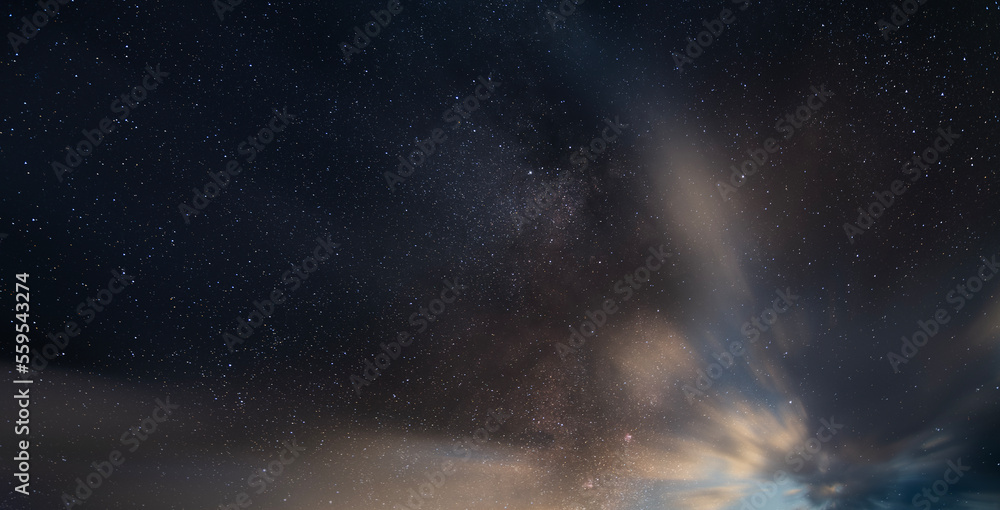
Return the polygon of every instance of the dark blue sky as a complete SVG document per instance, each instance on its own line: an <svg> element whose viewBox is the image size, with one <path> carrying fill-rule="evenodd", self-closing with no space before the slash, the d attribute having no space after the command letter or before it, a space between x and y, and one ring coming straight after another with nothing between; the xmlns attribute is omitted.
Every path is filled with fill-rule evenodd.
<svg viewBox="0 0 1000 510"><path fill-rule="evenodd" d="M21 41L22 16L45 21L37 1L6 4L8 44L0 60L3 109L0 278L15 303L15 273L30 273L31 493L0 496L1 508L52 508L74 498L104 508L214 508L239 502L261 508L479 508L722 509L920 508L997 509L1000 304L991 264L1000 253L996 140L997 2L904 4L912 13L892 22L893 2L669 2L547 1L242 3L221 9L213 1L54 2L60 12ZM86 498L72 493L116 450L125 458ZM650 270L650 248L671 252L662 269ZM970 468L955 482L938 483L959 460ZM0 449L11 460L19 435L9 433ZM777 291L798 296L785 312L776 303ZM18 407L10 403L3 412L13 431ZM598 321L584 343L570 336ZM153 411L168 396L176 411ZM404 176L389 189L386 172ZM132 282L108 281L121 270ZM258 472L271 476L261 493Z"/></svg>

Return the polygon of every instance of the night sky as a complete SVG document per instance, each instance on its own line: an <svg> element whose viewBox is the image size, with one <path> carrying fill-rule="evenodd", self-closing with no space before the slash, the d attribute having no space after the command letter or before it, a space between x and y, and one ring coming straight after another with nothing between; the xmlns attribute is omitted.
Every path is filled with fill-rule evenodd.
<svg viewBox="0 0 1000 510"><path fill-rule="evenodd" d="M0 445L5 509L786 510L1000 510L1000 212L999 1L828 2L532 0L301 2L10 0L3 7L7 46L0 55L2 189L0 193L0 279L9 309L8 386ZM27 486L16 475L22 449L30 455Z"/></svg>

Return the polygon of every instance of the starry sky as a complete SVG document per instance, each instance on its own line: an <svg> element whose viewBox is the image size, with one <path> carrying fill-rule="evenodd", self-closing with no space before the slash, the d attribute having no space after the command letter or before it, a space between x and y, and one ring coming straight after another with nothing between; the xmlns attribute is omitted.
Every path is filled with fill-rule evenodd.
<svg viewBox="0 0 1000 510"><path fill-rule="evenodd" d="M829 2L536 0L267 2L254 0L69 1L48 19L37 1L13 0L3 7L7 46L0 55L1 279L15 326L15 274L30 274L30 367L20 374L12 357L2 361L10 380L30 378L30 433L15 436L16 399L6 398L0 444L10 488L0 496L0 509L71 508L145 509L710 510L927 509L1000 509L1000 278L1000 234L997 107L1000 2ZM15 493L16 440L30 439L30 494Z"/></svg>

